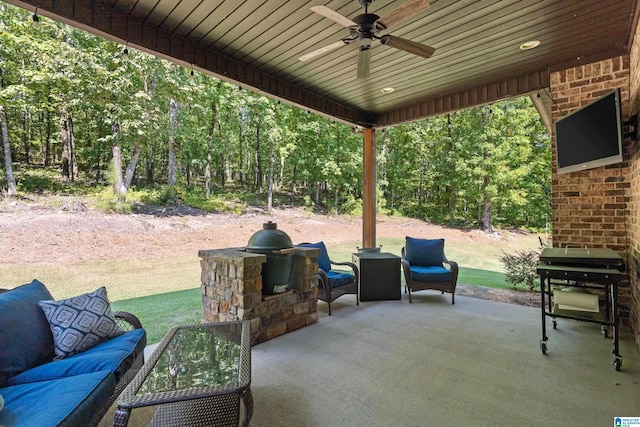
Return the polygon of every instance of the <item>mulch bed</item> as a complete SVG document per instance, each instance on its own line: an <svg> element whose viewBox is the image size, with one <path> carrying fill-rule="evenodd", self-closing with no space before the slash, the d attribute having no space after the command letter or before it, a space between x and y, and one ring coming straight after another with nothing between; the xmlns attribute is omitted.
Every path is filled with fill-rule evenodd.
<svg viewBox="0 0 640 427"><path fill-rule="evenodd" d="M516 290L512 291L510 290L490 288L481 286L458 284L456 287L456 295L469 296L489 300L539 308L541 302L540 293L536 292L520 291Z"/></svg>

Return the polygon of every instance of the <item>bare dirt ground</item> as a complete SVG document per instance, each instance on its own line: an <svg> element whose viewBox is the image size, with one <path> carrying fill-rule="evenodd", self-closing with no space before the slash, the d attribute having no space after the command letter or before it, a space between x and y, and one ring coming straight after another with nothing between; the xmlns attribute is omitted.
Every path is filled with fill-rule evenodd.
<svg viewBox="0 0 640 427"><path fill-rule="evenodd" d="M362 219L357 217L315 215L300 209L274 210L270 213L258 208L249 208L244 214L213 214L186 207L165 208L147 207L142 214L107 214L88 208L76 199L56 203L60 207L52 208L49 203L17 200L0 202L0 246L2 253L0 264L17 265L28 263L52 263L71 264L97 260L108 260L164 257L190 255L201 249L208 249L244 246L252 235L267 221L273 221L297 243L307 241L343 242L347 241L362 242ZM378 238L396 238L408 235L439 236L451 241L485 241L489 243L496 238L476 230L460 230L430 224L420 220L391 217L378 217L376 232ZM490 289L482 287L459 285L456 294L527 305L536 305L538 298L533 294Z"/></svg>

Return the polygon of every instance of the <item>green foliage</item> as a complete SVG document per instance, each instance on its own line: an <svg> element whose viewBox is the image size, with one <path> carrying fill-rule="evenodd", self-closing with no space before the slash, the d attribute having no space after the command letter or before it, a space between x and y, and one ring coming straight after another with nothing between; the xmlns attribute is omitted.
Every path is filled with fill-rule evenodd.
<svg viewBox="0 0 640 427"><path fill-rule="evenodd" d="M155 205L164 206L176 205L178 198L178 192L175 187L165 186L160 187L155 189L141 191L140 200L144 203Z"/></svg>
<svg viewBox="0 0 640 427"><path fill-rule="evenodd" d="M101 212L114 213L123 213L121 214L132 213L134 204L135 204L133 195L129 193L126 201L122 202L118 201L118 197L113 191L113 187L105 187L96 195L94 207Z"/></svg>
<svg viewBox="0 0 640 427"><path fill-rule="evenodd" d="M91 187L114 181L113 149L120 149L124 171L135 153L140 153L124 203L120 203L106 190L99 195L98 206L105 211L124 212L135 210L138 203L169 205L183 203L208 211L239 210L248 205L266 205L271 200L273 206L301 205L318 212L362 215L362 137L347 126L200 74L189 79L190 70L129 47L129 58L121 57L123 46L43 17L39 28L29 24L29 13L21 8L1 4L0 61L3 71L0 101L7 112L12 158L27 165L42 165L46 174L30 176L18 168L15 172L19 192L92 193ZM377 179L376 208L379 213L399 213L440 223L479 227L488 211L495 225L543 229L551 217L551 159L550 138L529 98L522 97L381 130L376 133ZM69 183L60 180L63 151L61 123L73 122L74 154L78 172ZM158 187L168 182L169 137L174 141L178 184L173 188ZM169 115L170 99L178 105L177 126L171 127Z"/></svg>
<svg viewBox="0 0 640 427"><path fill-rule="evenodd" d="M207 199L203 188L197 187L181 194L182 201L184 204L209 212L227 212L239 214L243 211L245 204L238 201L228 201L224 199L224 194L213 196Z"/></svg>
<svg viewBox="0 0 640 427"><path fill-rule="evenodd" d="M533 291L536 287L538 283L536 270L539 260L540 253L534 249L529 250L524 250L516 251L512 254L504 252L499 261L503 263L506 274L506 280L515 288L520 284L525 285L529 291Z"/></svg>
<svg viewBox="0 0 640 427"><path fill-rule="evenodd" d="M73 182L63 182L60 170L56 168L50 168L25 164L20 162L14 162L13 167L14 174L17 182L18 191L23 194L52 195L90 195L94 193L95 189L91 183L81 177L77 180ZM4 176L1 172L0 176Z"/></svg>

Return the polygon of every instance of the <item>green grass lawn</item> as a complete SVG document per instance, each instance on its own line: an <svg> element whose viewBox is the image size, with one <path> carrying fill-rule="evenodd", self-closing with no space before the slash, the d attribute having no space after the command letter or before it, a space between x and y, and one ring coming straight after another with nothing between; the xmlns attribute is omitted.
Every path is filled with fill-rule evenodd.
<svg viewBox="0 0 640 427"><path fill-rule="evenodd" d="M89 262L65 265L41 264L28 264L17 266L3 266L0 270L0 283L29 283L34 277L46 284L55 299L62 299L85 292L90 292L101 286L106 286L114 309L129 311L138 316L147 330L150 343L159 341L172 325L199 322L201 309L200 284L200 259L196 256L149 259L128 259L116 261ZM448 258L459 262L460 270L458 283L508 289L513 289L512 285L505 282L505 275L498 259L502 252L536 247L537 237L525 235L521 238L504 241L497 240L489 245L470 242L445 242L445 251ZM351 261L351 255L362 244L353 240L329 245L327 250L334 261ZM399 255L405 239L379 239L377 244L382 245L382 251Z"/></svg>
<svg viewBox="0 0 640 427"><path fill-rule="evenodd" d="M200 288L151 295L112 302L112 309L116 311L121 310L133 313L139 318L147 330L149 343L159 342L168 330L175 325L182 324L199 323L201 319L201 306Z"/></svg>

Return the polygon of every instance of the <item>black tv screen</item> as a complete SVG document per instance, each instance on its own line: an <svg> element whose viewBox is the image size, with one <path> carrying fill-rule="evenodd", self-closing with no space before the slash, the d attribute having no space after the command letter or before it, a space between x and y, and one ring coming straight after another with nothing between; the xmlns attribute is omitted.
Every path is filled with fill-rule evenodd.
<svg viewBox="0 0 640 427"><path fill-rule="evenodd" d="M576 110L555 122L556 137L556 150L558 167L557 173L565 173L579 171L622 162L621 110L620 105L620 89L615 89L592 102Z"/></svg>

